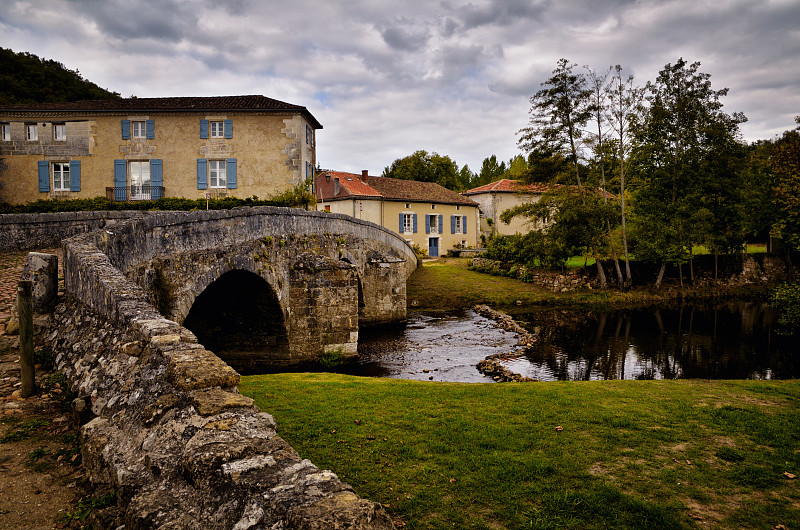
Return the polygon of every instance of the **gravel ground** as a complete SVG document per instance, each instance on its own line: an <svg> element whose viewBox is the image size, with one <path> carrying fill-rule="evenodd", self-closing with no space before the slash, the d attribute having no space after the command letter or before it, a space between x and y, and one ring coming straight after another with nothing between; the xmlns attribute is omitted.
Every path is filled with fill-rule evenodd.
<svg viewBox="0 0 800 530"><path fill-rule="evenodd" d="M16 290L27 252L0 253L0 529L80 528L81 524L64 516L76 513L77 501L87 494L78 449L76 427L71 420L68 407L69 397L54 374L46 371L38 364L36 373L37 393L27 399L19 397L20 373L18 336L6 334L6 327L16 299ZM61 249L41 251L60 255Z"/></svg>

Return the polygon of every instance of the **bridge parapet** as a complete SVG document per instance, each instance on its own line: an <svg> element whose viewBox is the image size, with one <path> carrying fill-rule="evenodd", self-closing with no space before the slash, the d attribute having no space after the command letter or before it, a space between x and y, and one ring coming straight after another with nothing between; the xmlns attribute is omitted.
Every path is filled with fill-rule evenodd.
<svg viewBox="0 0 800 530"><path fill-rule="evenodd" d="M380 505L359 498L330 471L320 471L276 435L274 421L237 392L238 373L198 342L196 335L157 310L151 302L163 305L172 314L185 316L186 303L170 299L171 295L195 297L227 273L255 276L272 286L281 311L294 323L305 321L305 329L287 323L286 330L317 346L347 350L353 343L353 324L357 338L360 299L372 295L358 283L371 285L369 271L390 268L403 283L417 262L405 242L377 227L358 222L347 231L348 218L308 212L263 209L248 211L153 214L64 241L64 268L67 298L54 313L52 340L58 367L97 417L82 428L84 461L92 481L110 483L119 493L118 513L107 520L135 528L168 527L392 528L392 523ZM337 293L326 303L324 291ZM229 243L214 248L213 241ZM313 234L301 232L311 225Z"/></svg>

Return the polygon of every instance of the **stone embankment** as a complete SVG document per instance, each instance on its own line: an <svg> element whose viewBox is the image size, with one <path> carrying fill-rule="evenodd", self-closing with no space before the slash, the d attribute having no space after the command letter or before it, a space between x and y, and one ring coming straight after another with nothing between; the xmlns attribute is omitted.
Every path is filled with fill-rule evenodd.
<svg viewBox="0 0 800 530"><path fill-rule="evenodd" d="M251 528L290 529L392 529L392 522L380 505L359 497L331 471L322 470L305 460L277 434L274 419L253 405L253 400L237 393L238 374L200 344L184 328L167 329L150 320L120 325L95 313L68 294L53 314L48 338L57 354L56 363L79 396L73 404L78 415L92 419L82 427L82 458L90 481L105 484L117 491L118 505L95 514L94 525L101 528L210 528L246 530Z"/></svg>
<svg viewBox="0 0 800 530"><path fill-rule="evenodd" d="M477 313L494 321L496 326L506 331L515 333L518 338L515 349L509 352L494 354L476 364L479 371L491 377L498 382L532 382L537 380L525 377L508 369L501 361L519 357L520 351L532 346L537 336L529 332L521 326L508 314L493 309L485 305L477 305L472 309Z"/></svg>
<svg viewBox="0 0 800 530"><path fill-rule="evenodd" d="M477 257L471 260L471 267L478 271L493 274L508 276L541 286L553 292L570 292L578 290L595 290L594 280L582 273L580 269L569 269L563 273L549 271L533 268L528 268L523 265L516 265L509 267L503 262Z"/></svg>

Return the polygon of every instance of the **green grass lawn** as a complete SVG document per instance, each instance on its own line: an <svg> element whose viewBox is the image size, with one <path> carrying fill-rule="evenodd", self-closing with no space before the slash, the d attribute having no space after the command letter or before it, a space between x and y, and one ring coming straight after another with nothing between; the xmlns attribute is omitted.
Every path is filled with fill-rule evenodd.
<svg viewBox="0 0 800 530"><path fill-rule="evenodd" d="M329 374L282 374L244 377L239 389L276 417L280 435L319 467L333 470L360 495L385 505L390 514L409 529L428 528L490 529L495 528L772 528L782 524L791 529L800 528L800 493L798 483L783 474L800 475L800 383L752 381L627 381L509 384L463 384L363 378Z"/></svg>

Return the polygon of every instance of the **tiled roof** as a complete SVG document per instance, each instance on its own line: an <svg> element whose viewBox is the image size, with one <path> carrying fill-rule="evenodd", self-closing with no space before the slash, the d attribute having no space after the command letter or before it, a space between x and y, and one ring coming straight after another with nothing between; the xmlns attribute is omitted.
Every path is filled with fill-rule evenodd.
<svg viewBox="0 0 800 530"><path fill-rule="evenodd" d="M484 193L520 193L543 194L556 189L561 188L564 184L550 184L540 183L524 184L516 180L506 179L502 179L497 181L463 192L464 195L474 195ZM605 191L606 198L612 199L616 198L615 194ZM601 187L595 190L602 195L603 191ZM578 189L576 186L572 185L570 189Z"/></svg>
<svg viewBox="0 0 800 530"><path fill-rule="evenodd" d="M70 102L0 106L0 112L22 112L26 111L43 112L90 112L105 113L122 112L131 113L172 112L179 111L202 112L237 111L282 112L298 112L307 115L316 128L323 128L305 107L288 103L259 95L245 95L241 96L181 97L147 98L124 98L100 100L89 100Z"/></svg>
<svg viewBox="0 0 800 530"><path fill-rule="evenodd" d="M361 175L335 171L325 171L317 176L317 196L318 200L328 200L349 197L381 197L380 193L370 186L364 183L361 179ZM340 190L338 194L334 195L335 187L335 179L339 179Z"/></svg>
<svg viewBox="0 0 800 530"><path fill-rule="evenodd" d="M327 171L320 174L317 178L317 198L327 200L356 196L367 197L381 197L385 200L422 202L476 206L475 202L459 194L434 183L372 176L368 176L366 184L362 179L362 175L333 171ZM340 188L340 193L334 196L334 178L339 178ZM332 176L329 182L325 175Z"/></svg>
<svg viewBox="0 0 800 530"><path fill-rule="evenodd" d="M516 180L506 179L502 179L497 181L478 187L465 191L463 195L470 195L474 194L495 192L524 193L533 193L542 194L552 190L556 186L542 183L536 183L525 185Z"/></svg>

